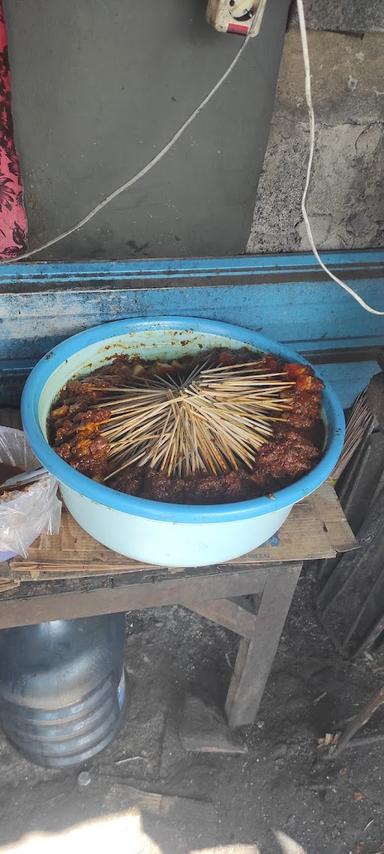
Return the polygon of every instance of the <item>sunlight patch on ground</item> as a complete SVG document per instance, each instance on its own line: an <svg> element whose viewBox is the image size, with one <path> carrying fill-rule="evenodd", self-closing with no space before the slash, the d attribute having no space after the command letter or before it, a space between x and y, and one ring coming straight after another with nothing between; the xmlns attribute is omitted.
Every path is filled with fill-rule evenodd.
<svg viewBox="0 0 384 854"><path fill-rule="evenodd" d="M306 854L305 850L294 840L286 834L280 831L276 831L275 835L280 845L283 854Z"/></svg>
<svg viewBox="0 0 384 854"><path fill-rule="evenodd" d="M138 810L132 809L126 813L118 815L107 816L78 825L57 833L34 833L24 837L16 842L1 848L2 854L10 854L14 852L18 854L53 854L83 854L87 851L97 854L107 854L113 850L113 854L165 854L143 830L141 817Z"/></svg>
<svg viewBox="0 0 384 854"><path fill-rule="evenodd" d="M193 849L189 854L261 854L260 850L256 845L243 844L239 843L239 844L234 843L229 845L220 846L201 849Z"/></svg>

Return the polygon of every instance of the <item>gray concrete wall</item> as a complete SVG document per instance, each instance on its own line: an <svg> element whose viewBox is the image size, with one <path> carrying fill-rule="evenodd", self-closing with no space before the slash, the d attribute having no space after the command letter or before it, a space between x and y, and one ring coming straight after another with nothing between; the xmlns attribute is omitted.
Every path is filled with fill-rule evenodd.
<svg viewBox="0 0 384 854"><path fill-rule="evenodd" d="M315 239L320 249L383 247L384 243L384 33L367 33L363 37L329 32L311 32L309 36L314 106L317 124L316 151L308 204ZM274 252L304 250L309 246L302 219L300 206L308 154L308 121L304 95L303 61L299 33L292 29L286 37L269 140L257 194L253 225L248 246L250 252Z"/></svg>
<svg viewBox="0 0 384 854"><path fill-rule="evenodd" d="M5 0L10 42L16 136L22 163L32 246L38 245L76 222L105 195L137 171L159 150L221 75L242 42L235 37L216 34L205 22L205 0L149 0L71 0ZM85 229L41 256L60 259L151 257L235 254L247 251L274 252L308 249L300 209L308 142L301 47L293 13L285 43L273 119L264 162L289 0L269 0L261 35L252 41L231 78L174 149L151 174L95 218ZM321 31L309 34L315 107L318 125L317 147L308 205L319 248L364 248L384 245L383 155L384 85L384 32L360 32L384 29L384 0L305 0L308 26ZM338 34L329 30L349 30L349 34Z"/></svg>
<svg viewBox="0 0 384 854"><path fill-rule="evenodd" d="M363 34L370 31L384 32L384 5L383 0L304 0L304 11L308 28L319 30ZM297 20L296 0L293 0L289 17L291 26L297 26Z"/></svg>
<svg viewBox="0 0 384 854"><path fill-rule="evenodd" d="M15 129L22 164L32 246L38 245L81 219L97 202L140 169L163 146L221 76L242 43L237 37L218 34L205 23L205 0L71 0L6 0L5 7L9 31ZM290 0L269 0L261 36L251 42L232 76L175 148L154 171L74 236L44 254L43 258L124 258L132 256L184 256L241 253L245 248L251 223L258 177L263 163L288 10Z"/></svg>

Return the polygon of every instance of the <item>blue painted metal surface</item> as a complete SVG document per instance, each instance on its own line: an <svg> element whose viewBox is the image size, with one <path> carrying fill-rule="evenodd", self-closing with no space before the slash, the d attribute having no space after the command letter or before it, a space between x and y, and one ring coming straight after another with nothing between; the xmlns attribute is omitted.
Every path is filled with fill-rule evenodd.
<svg viewBox="0 0 384 854"><path fill-rule="evenodd" d="M384 319L367 313L335 284L324 276L311 254L301 254L228 258L110 262L0 264L0 403L15 403L26 375L40 357L59 342L77 332L113 319L151 315L190 315L237 323L292 345L304 354L316 351L320 362L324 361L323 374L334 384L345 406L349 405L376 369L372 350L383 343ZM324 259L338 275L346 279L371 305L384 310L384 250L362 252L326 253ZM345 357L342 352L347 348L351 352Z"/></svg>

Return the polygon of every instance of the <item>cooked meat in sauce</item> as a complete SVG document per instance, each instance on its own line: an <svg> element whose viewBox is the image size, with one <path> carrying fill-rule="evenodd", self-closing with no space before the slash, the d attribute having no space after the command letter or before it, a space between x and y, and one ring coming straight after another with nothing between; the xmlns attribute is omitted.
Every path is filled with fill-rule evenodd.
<svg viewBox="0 0 384 854"><path fill-rule="evenodd" d="M238 470L215 475L202 471L186 477L168 477L165 472L153 470L147 466L131 465L107 480L107 485L118 491L152 500L188 504L211 504L245 500L274 492L294 482L312 469L320 459L324 435L321 408L323 384L308 366L295 363L286 363L271 354L260 355L260 364L267 372L283 371L295 385L290 387L289 392L292 402L285 421L276 422L272 438L262 446L256 455L252 469L240 464ZM82 380L70 380L51 409L49 424L50 442L58 454L75 469L92 478L102 482L113 469L108 458L109 444L101 429L110 419L111 411L101 403L97 409L93 408L110 387L121 387L133 380L144 380L159 376L188 376L193 368L204 364L208 359L216 365L238 364L257 359L255 352L244 348L235 351L221 349L166 362L157 361L147 362L124 356L115 357L110 363L95 371Z"/></svg>

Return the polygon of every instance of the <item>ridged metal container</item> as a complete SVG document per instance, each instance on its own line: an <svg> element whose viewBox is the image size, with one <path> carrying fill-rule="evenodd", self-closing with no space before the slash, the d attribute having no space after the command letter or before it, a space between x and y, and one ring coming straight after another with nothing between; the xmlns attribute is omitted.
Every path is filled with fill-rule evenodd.
<svg viewBox="0 0 384 854"><path fill-rule="evenodd" d="M75 620L46 622L38 625L0 631L0 723L12 744L30 761L46 767L64 767L77 766L101 751L112 741L120 726L125 704L125 678L123 662L124 615L108 615Z"/></svg>

